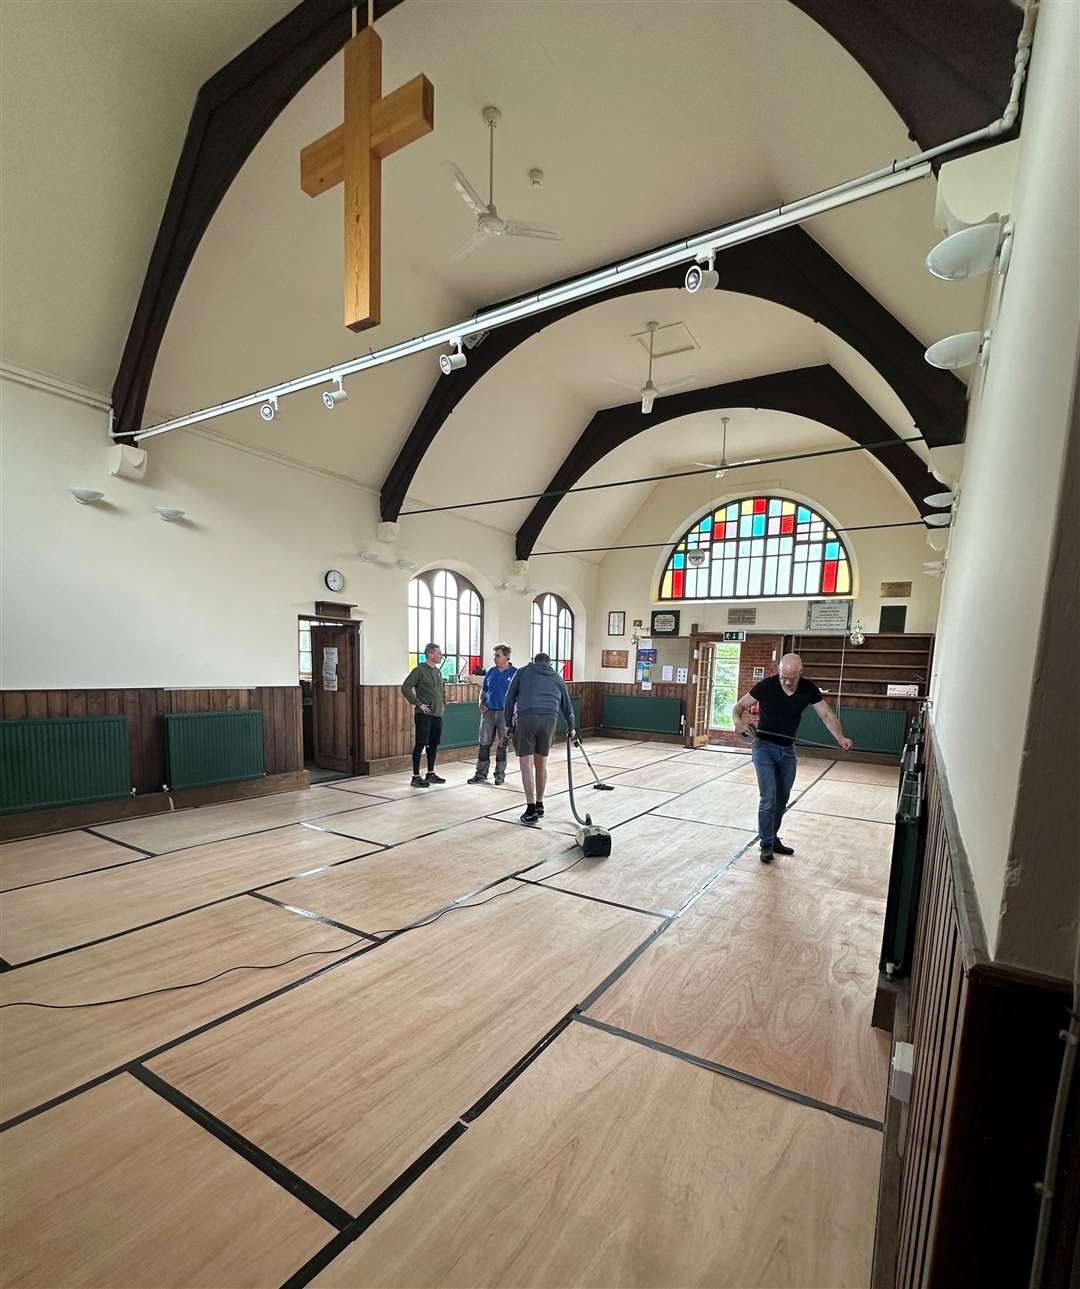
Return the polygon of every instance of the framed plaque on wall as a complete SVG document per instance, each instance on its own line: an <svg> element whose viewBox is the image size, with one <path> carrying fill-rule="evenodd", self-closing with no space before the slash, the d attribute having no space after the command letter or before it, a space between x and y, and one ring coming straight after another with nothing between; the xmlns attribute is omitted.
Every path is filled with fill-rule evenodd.
<svg viewBox="0 0 1080 1289"><path fill-rule="evenodd" d="M655 636L675 636L679 634L680 611L661 610L652 612L650 635Z"/></svg>
<svg viewBox="0 0 1080 1289"><path fill-rule="evenodd" d="M608 618L607 635L615 637L622 637L625 633L625 611L609 611Z"/></svg>

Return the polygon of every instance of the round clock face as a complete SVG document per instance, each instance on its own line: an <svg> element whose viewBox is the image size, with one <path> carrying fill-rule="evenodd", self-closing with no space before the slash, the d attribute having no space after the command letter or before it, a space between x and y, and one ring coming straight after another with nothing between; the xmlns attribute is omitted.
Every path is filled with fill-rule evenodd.
<svg viewBox="0 0 1080 1289"><path fill-rule="evenodd" d="M343 591L345 584L345 579L342 573L337 570L331 569L326 573L324 578L325 584L330 591L337 593Z"/></svg>

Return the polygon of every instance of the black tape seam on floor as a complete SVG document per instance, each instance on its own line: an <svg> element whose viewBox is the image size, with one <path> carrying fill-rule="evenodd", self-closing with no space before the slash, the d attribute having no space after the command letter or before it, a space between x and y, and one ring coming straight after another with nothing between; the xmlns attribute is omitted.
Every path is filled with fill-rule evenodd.
<svg viewBox="0 0 1080 1289"><path fill-rule="evenodd" d="M140 846L110 837L89 826L84 826L81 831L117 846L131 850L147 858L155 856L155 852Z"/></svg>
<svg viewBox="0 0 1080 1289"><path fill-rule="evenodd" d="M0 895L62 881L66 881L76 877L81 877L132 865L155 856L143 856L138 858L134 857L131 859L80 871L76 873L62 875L54 878L31 882L8 888L0 888Z"/></svg>
<svg viewBox="0 0 1080 1289"><path fill-rule="evenodd" d="M460 1116L462 1123L469 1124L481 1115L540 1055L568 1026L574 1017L577 1008L574 1008L563 1017L517 1062L502 1076L467 1110Z"/></svg>
<svg viewBox="0 0 1080 1289"><path fill-rule="evenodd" d="M800 1104L879 1132L884 1130L883 1122L784 1087L669 1045L587 1016L578 1014L572 1018L583 1024L727 1077Z"/></svg>
<svg viewBox="0 0 1080 1289"><path fill-rule="evenodd" d="M646 950L675 920L667 917L621 962L577 1005L576 1011L584 1013Z"/></svg>
<svg viewBox="0 0 1080 1289"><path fill-rule="evenodd" d="M166 1052L285 994L378 948L382 942L374 941L362 946L304 976L283 985L220 1016L203 1023L81 1084L28 1109L0 1124L0 1134L125 1072L132 1065L143 1065Z"/></svg>
<svg viewBox="0 0 1080 1289"><path fill-rule="evenodd" d="M10 971L13 969L12 965L7 960L0 958L0 972Z"/></svg>
<svg viewBox="0 0 1080 1289"><path fill-rule="evenodd" d="M252 897L264 901L285 911L291 912L307 919L327 925L370 941L374 943L381 943L376 938L363 931L349 925L295 905L278 900L259 891L255 890L249 893Z"/></svg>
<svg viewBox="0 0 1080 1289"><path fill-rule="evenodd" d="M352 1222L351 1215L331 1199L234 1129L153 1072L138 1064L132 1064L127 1071L136 1079L244 1159L331 1225L341 1231Z"/></svg>
<svg viewBox="0 0 1080 1289"><path fill-rule="evenodd" d="M282 1284L281 1289L302 1289L346 1248L362 1235L423 1173L427 1171L452 1144L466 1132L466 1126L458 1121L420 1156L336 1236Z"/></svg>
<svg viewBox="0 0 1080 1289"><path fill-rule="evenodd" d="M668 913L649 910L577 891L572 890L549 884L543 880L520 878L516 879L525 884L549 891L566 894L578 898L647 916L662 919L672 916Z"/></svg>

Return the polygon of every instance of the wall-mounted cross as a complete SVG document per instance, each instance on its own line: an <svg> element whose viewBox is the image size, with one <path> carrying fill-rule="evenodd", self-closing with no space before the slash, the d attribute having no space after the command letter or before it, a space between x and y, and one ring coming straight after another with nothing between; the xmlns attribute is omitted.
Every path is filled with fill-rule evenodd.
<svg viewBox="0 0 1080 1289"><path fill-rule="evenodd" d="M357 332L375 326L380 322L381 276L381 160L434 129L434 88L423 73L383 98L382 93L382 42L370 24L345 44L344 99L344 123L301 151L301 189L312 198L344 182L344 248L345 252L344 319L347 328Z"/></svg>

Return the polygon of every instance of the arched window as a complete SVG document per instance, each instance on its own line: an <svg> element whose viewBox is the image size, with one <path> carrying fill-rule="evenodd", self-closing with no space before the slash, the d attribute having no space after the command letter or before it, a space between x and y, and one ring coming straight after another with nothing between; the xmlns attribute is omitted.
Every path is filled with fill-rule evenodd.
<svg viewBox="0 0 1080 1289"><path fill-rule="evenodd" d="M553 593L541 593L532 602L531 653L545 652L549 655L557 673L567 681L572 679L574 619L571 609L561 597Z"/></svg>
<svg viewBox="0 0 1080 1289"><path fill-rule="evenodd" d="M473 585L462 575L448 570L436 569L419 574L408 583L409 667L424 661L423 648L428 643L439 643L445 655L441 670L446 679L470 673L482 663L483 600Z"/></svg>
<svg viewBox="0 0 1080 1289"><path fill-rule="evenodd" d="M659 600L754 599L773 597L821 597L850 595L852 588L851 566L847 550L835 530L812 508L788 499L758 496L726 503L700 518L674 547L660 580Z"/></svg>

